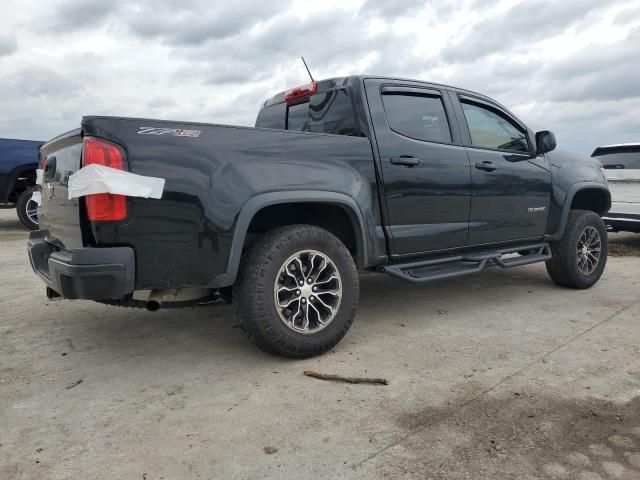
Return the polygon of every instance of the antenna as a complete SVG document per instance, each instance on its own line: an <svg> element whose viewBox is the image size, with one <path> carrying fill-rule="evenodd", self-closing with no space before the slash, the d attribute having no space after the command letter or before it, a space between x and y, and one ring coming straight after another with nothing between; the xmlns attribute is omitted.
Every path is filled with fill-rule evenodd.
<svg viewBox="0 0 640 480"><path fill-rule="evenodd" d="M315 81L304 58L305 57L301 57L301 59L307 71L312 82L314 82Z"/></svg>

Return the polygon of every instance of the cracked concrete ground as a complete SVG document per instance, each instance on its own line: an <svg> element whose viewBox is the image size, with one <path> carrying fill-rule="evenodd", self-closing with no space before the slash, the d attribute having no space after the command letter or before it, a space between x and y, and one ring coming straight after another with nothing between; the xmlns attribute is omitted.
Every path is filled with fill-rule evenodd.
<svg viewBox="0 0 640 480"><path fill-rule="evenodd" d="M477 276L426 286L409 285L383 275L362 275L361 307L353 328L332 353L305 361L284 360L261 353L246 341L229 306L210 306L150 313L79 301L47 301L42 283L30 272L25 252L26 233L11 210L0 211L0 479L263 479L355 478L464 479L639 479L640 471L640 235L613 234L617 249L626 255L612 257L601 281L589 291L572 291L552 285L542 264L505 271L495 269ZM307 368L325 373L388 378L390 385L350 385L327 382L302 376Z"/></svg>

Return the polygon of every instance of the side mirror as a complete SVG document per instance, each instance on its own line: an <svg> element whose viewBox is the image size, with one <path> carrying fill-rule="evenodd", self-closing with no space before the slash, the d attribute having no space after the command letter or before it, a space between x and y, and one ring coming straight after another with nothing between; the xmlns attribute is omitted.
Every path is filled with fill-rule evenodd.
<svg viewBox="0 0 640 480"><path fill-rule="evenodd" d="M544 130L546 131L538 131L535 136L536 142L536 151L537 155L541 155L552 151L557 147L556 138L553 132Z"/></svg>

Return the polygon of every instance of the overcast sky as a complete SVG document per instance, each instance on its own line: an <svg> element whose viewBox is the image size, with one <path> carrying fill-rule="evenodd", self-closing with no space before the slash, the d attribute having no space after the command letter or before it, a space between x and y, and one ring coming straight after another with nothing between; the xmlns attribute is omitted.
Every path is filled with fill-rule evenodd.
<svg viewBox="0 0 640 480"><path fill-rule="evenodd" d="M309 80L299 57L304 54L316 78L362 73L407 77L455 85L484 93L507 105L534 129L553 129L562 149L588 153L601 144L640 141L640 0L446 0L360 1L183 0L179 2L164 0L0 0L0 107L0 137L45 139L78 126L82 115L99 114L252 125L261 101L277 92Z"/></svg>

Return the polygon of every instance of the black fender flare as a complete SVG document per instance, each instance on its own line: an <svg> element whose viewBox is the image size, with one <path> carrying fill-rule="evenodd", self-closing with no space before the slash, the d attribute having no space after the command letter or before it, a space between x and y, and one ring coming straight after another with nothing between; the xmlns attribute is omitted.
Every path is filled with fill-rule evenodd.
<svg viewBox="0 0 640 480"><path fill-rule="evenodd" d="M580 191L588 189L598 189L603 191L608 195L610 205L611 200L610 192L606 184L598 182L579 182L572 185L567 192L564 202L560 224L556 232L545 236L545 240L550 241L557 241L562 238L568 219L571 208L571 205L576 194Z"/></svg>
<svg viewBox="0 0 640 480"><path fill-rule="evenodd" d="M324 203L336 205L342 207L349 216L354 225L358 254L358 264L367 266L368 258L365 224L361 210L356 201L347 195L342 193L326 191L293 191L271 192L257 195L248 200L239 212L233 233L232 243L225 273L216 277L210 287L222 287L231 285L235 282L239 268L241 257L249 226L254 217L261 209L273 205L291 203Z"/></svg>

